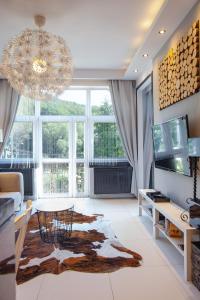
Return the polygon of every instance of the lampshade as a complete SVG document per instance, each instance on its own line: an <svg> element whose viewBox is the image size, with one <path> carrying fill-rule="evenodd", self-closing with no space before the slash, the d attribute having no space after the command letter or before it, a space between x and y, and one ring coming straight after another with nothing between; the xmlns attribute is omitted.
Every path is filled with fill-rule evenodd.
<svg viewBox="0 0 200 300"><path fill-rule="evenodd" d="M10 84L19 94L38 100L48 100L55 97L63 92L69 85L71 83L73 67L71 54L69 48L67 47L63 38L43 30L41 28L45 23L45 16L35 15L35 22L39 29L27 29L10 41L3 52L2 63L0 67L0 71L8 80Z"/></svg>
<svg viewBox="0 0 200 300"><path fill-rule="evenodd" d="M188 141L188 155L191 157L200 157L200 138L189 138Z"/></svg>
<svg viewBox="0 0 200 300"><path fill-rule="evenodd" d="M3 141L3 131L4 130L0 129L0 143L4 142Z"/></svg>

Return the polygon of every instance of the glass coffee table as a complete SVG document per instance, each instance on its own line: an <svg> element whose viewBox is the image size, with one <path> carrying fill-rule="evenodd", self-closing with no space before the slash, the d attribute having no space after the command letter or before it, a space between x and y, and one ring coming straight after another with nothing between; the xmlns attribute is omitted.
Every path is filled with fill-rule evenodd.
<svg viewBox="0 0 200 300"><path fill-rule="evenodd" d="M41 239L46 243L61 243L70 238L72 231L73 218L74 208L74 204L66 199L51 199L48 201L46 200L38 202L35 206L38 218L39 227Z"/></svg>

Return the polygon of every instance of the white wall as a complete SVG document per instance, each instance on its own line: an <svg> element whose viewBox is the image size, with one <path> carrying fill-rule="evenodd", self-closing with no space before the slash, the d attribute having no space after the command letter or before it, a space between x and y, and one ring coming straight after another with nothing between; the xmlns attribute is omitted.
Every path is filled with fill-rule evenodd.
<svg viewBox="0 0 200 300"><path fill-rule="evenodd" d="M187 31L190 27L193 22L200 18L200 3L198 3L192 10L178 28L175 33L159 52L154 60L153 67L153 76L154 98L154 122L159 123L170 119L178 116L188 114L189 124L189 131L191 137L200 137L200 92L177 103L161 111L159 110L158 101L159 97L158 92L158 64L171 47L176 46L177 42ZM155 169L155 188L163 192L168 195L180 205L184 206L185 199L193 196L193 178L191 178L181 175L175 173L157 169ZM200 175L198 181L198 196L200 199Z"/></svg>

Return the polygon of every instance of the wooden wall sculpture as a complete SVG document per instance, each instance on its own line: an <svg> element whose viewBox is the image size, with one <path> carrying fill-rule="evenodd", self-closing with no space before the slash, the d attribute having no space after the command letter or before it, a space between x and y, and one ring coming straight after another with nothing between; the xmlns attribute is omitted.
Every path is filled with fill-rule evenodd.
<svg viewBox="0 0 200 300"><path fill-rule="evenodd" d="M161 110L198 92L200 87L200 54L199 31L199 21L196 21L189 30L187 34L178 42L176 49L171 49L168 53L159 64L159 106Z"/></svg>

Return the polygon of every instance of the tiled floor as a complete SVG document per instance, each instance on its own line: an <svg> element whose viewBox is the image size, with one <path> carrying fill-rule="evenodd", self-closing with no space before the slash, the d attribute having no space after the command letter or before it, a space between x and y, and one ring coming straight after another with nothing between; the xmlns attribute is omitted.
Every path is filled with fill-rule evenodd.
<svg viewBox="0 0 200 300"><path fill-rule="evenodd" d="M74 199L76 211L79 210L85 213L103 213L107 219L111 220L113 229L120 241L125 246L140 253L143 257L143 265L138 268L125 268L110 274L92 274L67 271L59 275L55 275L49 274L40 276L24 284L17 287L17 300L114 300L190 300L195 300L200 299L200 292L190 283L185 283L183 279L183 259L176 249L164 239L154 241L152 237L152 223L146 216L138 217L137 201L130 199L106 199L102 200L92 199Z"/></svg>

